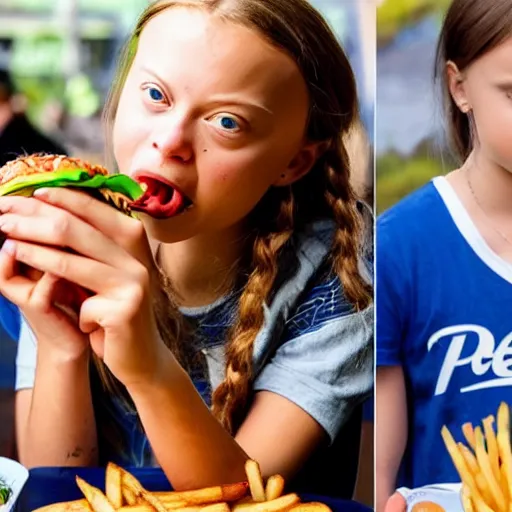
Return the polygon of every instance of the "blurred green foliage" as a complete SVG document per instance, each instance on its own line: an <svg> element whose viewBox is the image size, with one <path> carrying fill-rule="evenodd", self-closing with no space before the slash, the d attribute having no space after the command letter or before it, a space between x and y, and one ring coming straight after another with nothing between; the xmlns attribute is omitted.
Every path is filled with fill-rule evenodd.
<svg viewBox="0 0 512 512"><path fill-rule="evenodd" d="M384 0L377 10L377 31L379 41L383 42L387 41L393 37L403 28L409 24L415 22L426 14L435 13L442 14L450 4L452 0Z"/></svg>
<svg viewBox="0 0 512 512"><path fill-rule="evenodd" d="M388 153L377 157L376 162L377 175L376 208L378 215L404 197L428 182L433 177L444 174L454 168L454 163L449 157L436 154L432 151L421 150L416 155L404 157L396 153Z"/></svg>
<svg viewBox="0 0 512 512"><path fill-rule="evenodd" d="M15 77L16 85L17 89L22 92L28 101L27 115L38 125L46 104L51 101L56 101L61 103L65 95L66 86L64 78L56 76L44 78L38 77Z"/></svg>

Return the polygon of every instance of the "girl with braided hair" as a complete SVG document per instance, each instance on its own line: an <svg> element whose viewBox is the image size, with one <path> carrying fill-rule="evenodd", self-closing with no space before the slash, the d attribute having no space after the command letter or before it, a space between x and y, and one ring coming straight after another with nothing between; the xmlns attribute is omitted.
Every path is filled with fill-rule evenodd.
<svg viewBox="0 0 512 512"><path fill-rule="evenodd" d="M322 449L328 450L358 407L371 393L373 382L373 317L368 214L351 189L348 157L343 142L358 118L356 86L350 64L331 30L317 11L304 0L163 0L151 4L141 17L126 48L105 113L108 145L118 170L143 184L139 222L85 195L65 189L38 190L35 197L0 197L1 228L9 237L0 255L0 292L19 307L24 317L17 361L17 438L21 462L28 466L96 465L110 460L130 466L161 466L176 490L242 480L246 458L258 459L264 475L279 473L290 480ZM54 301L53 289L62 280L91 291L75 317ZM37 282L19 273L17 262L45 273Z"/></svg>

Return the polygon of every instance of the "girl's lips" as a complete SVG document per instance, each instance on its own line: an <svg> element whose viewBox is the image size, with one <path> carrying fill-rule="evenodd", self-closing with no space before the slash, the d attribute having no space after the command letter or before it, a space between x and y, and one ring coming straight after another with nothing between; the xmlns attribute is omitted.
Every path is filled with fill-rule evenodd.
<svg viewBox="0 0 512 512"><path fill-rule="evenodd" d="M170 181L156 174L146 171L134 173L133 178L143 186L144 190L143 196L131 204L131 209L135 211L139 211L147 214L154 218L165 219L179 215L192 205L192 201L179 189Z"/></svg>

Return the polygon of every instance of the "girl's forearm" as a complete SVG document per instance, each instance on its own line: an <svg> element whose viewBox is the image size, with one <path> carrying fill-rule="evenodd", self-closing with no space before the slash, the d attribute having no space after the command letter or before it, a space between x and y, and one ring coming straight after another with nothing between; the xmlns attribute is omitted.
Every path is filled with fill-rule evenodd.
<svg viewBox="0 0 512 512"><path fill-rule="evenodd" d="M35 381L27 424L18 428L19 436L20 461L28 467L41 466L83 466L94 465L97 461L97 440L89 377L89 356L85 355L80 358L71 360L53 352L42 349L38 351Z"/></svg>
<svg viewBox="0 0 512 512"><path fill-rule="evenodd" d="M213 416L195 388L189 377L171 355L165 363L166 369L163 373L164 377L157 382L140 384L128 389L133 399L157 459L175 490L185 490L221 484L238 482L246 479L244 465L248 457L233 438Z"/></svg>
<svg viewBox="0 0 512 512"><path fill-rule="evenodd" d="M376 414L378 426L376 437L376 512L384 512L386 503L395 490L397 476L402 458L406 448L408 433L407 405L403 371L401 367L390 367L378 368L376 382Z"/></svg>

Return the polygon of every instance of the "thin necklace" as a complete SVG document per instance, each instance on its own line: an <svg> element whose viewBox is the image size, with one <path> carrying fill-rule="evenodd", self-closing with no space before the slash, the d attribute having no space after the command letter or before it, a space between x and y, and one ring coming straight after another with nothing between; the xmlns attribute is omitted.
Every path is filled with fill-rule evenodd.
<svg viewBox="0 0 512 512"><path fill-rule="evenodd" d="M508 237L500 230L495 226L493 222L488 215L478 199L470 181L469 170L466 170L465 175L466 173L466 180L471 193L474 200L476 204L482 213L485 217L490 227L508 244L512 247L512 243Z"/></svg>

